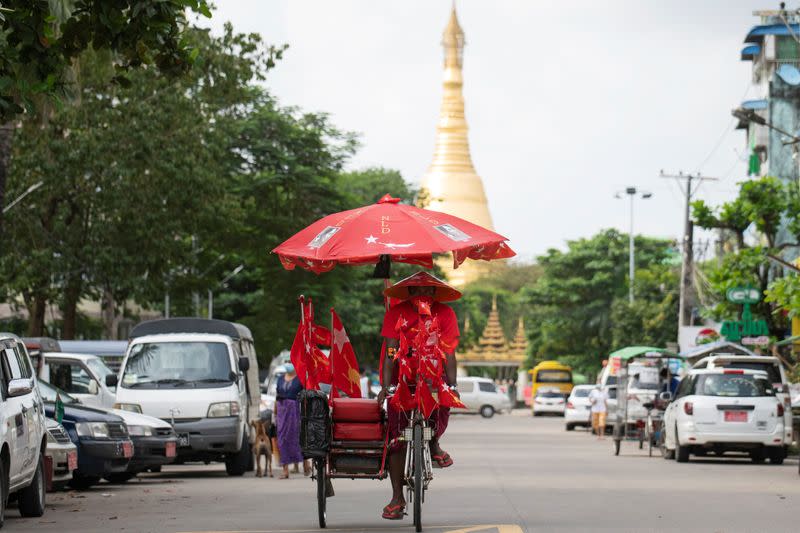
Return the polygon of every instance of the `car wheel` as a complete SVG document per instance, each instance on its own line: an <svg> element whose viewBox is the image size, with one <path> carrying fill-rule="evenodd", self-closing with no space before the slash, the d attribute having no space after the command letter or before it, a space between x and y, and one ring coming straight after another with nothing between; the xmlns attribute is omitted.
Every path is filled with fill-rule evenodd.
<svg viewBox="0 0 800 533"><path fill-rule="evenodd" d="M674 450L667 449L666 444L666 432L662 429L659 434L657 445L660 450L661 454L663 458L669 460L674 459Z"/></svg>
<svg viewBox="0 0 800 533"><path fill-rule="evenodd" d="M573 431L575 426L574 425L574 424L567 423L565 427L566 427L566 431Z"/></svg>
<svg viewBox="0 0 800 533"><path fill-rule="evenodd" d="M67 483L73 488L79 490L86 490L99 482L101 478L98 476L86 476L73 472L73 478Z"/></svg>
<svg viewBox="0 0 800 533"><path fill-rule="evenodd" d="M247 470L249 464L251 452L249 440L246 432L243 436L242 443L239 451L229 457L225 462L227 474L231 476L242 476Z"/></svg>
<svg viewBox="0 0 800 533"><path fill-rule="evenodd" d="M754 450L749 453L750 459L755 464L764 464L766 457L764 451L759 449L760 450Z"/></svg>
<svg viewBox="0 0 800 533"><path fill-rule="evenodd" d="M119 473L112 473L103 477L109 482L115 484L121 484L125 483L136 476L136 473L124 472Z"/></svg>
<svg viewBox="0 0 800 533"><path fill-rule="evenodd" d="M44 471L44 456L39 453L39 459L33 480L30 485L19 491L18 497L20 514L24 517L39 517L43 515L45 510L45 505L46 483Z"/></svg>
<svg viewBox="0 0 800 533"><path fill-rule="evenodd" d="M785 453L783 447L774 447L769 449L768 454L770 464L779 465L783 464L785 457Z"/></svg>
<svg viewBox="0 0 800 533"><path fill-rule="evenodd" d="M689 461L690 451L689 446L682 446L678 439L678 432L676 426L675 433L675 450L674 452L676 461L680 463L684 463Z"/></svg>
<svg viewBox="0 0 800 533"><path fill-rule="evenodd" d="M159 466L155 466L148 469L152 473L159 473L162 471L162 467L161 465L157 465Z"/></svg>
<svg viewBox="0 0 800 533"><path fill-rule="evenodd" d="M8 480L6 474L6 466L3 460L0 460L0 527L2 527L4 521L5 511L7 506L8 496Z"/></svg>
<svg viewBox="0 0 800 533"><path fill-rule="evenodd" d="M490 418L494 416L495 411L493 407L489 405L486 405L481 407L480 412L481 416L485 418Z"/></svg>

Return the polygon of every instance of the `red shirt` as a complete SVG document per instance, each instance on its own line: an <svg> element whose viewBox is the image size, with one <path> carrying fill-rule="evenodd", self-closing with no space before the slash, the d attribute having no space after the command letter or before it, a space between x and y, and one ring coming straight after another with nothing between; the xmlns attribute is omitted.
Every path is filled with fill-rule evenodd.
<svg viewBox="0 0 800 533"><path fill-rule="evenodd" d="M400 335L396 329L398 322L401 317L408 322L408 327L414 327L419 319L419 315L414 305L409 301L404 301L393 306L385 315L381 333L382 336L390 339L399 339ZM431 308L432 317L438 318L441 337L445 344L452 347L453 352L457 346L460 335L456 315L452 308L445 304L438 302L434 302Z"/></svg>

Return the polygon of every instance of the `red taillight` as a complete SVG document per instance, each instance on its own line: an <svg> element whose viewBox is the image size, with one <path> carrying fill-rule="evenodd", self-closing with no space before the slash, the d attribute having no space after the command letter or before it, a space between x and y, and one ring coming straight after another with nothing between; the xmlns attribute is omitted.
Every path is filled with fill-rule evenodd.
<svg viewBox="0 0 800 533"><path fill-rule="evenodd" d="M744 374L744 370L742 369L726 369L722 372L725 374Z"/></svg>
<svg viewBox="0 0 800 533"><path fill-rule="evenodd" d="M685 402L683 407L684 409L685 414L689 415L693 415L693 406L692 402Z"/></svg>
<svg viewBox="0 0 800 533"><path fill-rule="evenodd" d="M566 407L573 410L574 406L572 402L567 402Z"/></svg>
<svg viewBox="0 0 800 533"><path fill-rule="evenodd" d="M785 412L784 407L782 403L778 403L777 408L777 416L779 417L783 417Z"/></svg>

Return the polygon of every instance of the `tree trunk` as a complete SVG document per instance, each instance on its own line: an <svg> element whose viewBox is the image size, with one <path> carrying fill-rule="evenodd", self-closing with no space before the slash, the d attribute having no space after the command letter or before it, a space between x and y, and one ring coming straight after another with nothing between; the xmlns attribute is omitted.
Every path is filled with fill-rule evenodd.
<svg viewBox="0 0 800 533"><path fill-rule="evenodd" d="M47 300L41 293L33 296L29 310L29 318L27 335L31 337L40 337L45 335L44 323L47 304Z"/></svg>
<svg viewBox="0 0 800 533"><path fill-rule="evenodd" d="M2 209L6 205L5 198L5 194L8 171L8 166L10 159L10 154L14 128L14 124L10 121L0 125L0 243L2 243L3 216Z"/></svg>
<svg viewBox="0 0 800 533"><path fill-rule="evenodd" d="M81 291L80 280L70 280L65 290L62 311L63 322L61 338L65 340L70 340L75 339L77 327L77 307Z"/></svg>
<svg viewBox="0 0 800 533"><path fill-rule="evenodd" d="M115 300L113 292L109 288L105 288L103 293L102 306L102 313L104 328L104 338L110 340L117 340L118 334L118 323L115 306Z"/></svg>

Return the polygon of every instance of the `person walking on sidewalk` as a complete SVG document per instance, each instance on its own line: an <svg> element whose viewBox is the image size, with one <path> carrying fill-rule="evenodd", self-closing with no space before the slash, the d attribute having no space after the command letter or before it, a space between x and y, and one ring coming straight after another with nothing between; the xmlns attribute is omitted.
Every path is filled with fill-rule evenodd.
<svg viewBox="0 0 800 533"><path fill-rule="evenodd" d="M604 439L606 422L608 395L607 391L598 384L590 393L589 400L591 405L592 427L597 436L598 440Z"/></svg>

